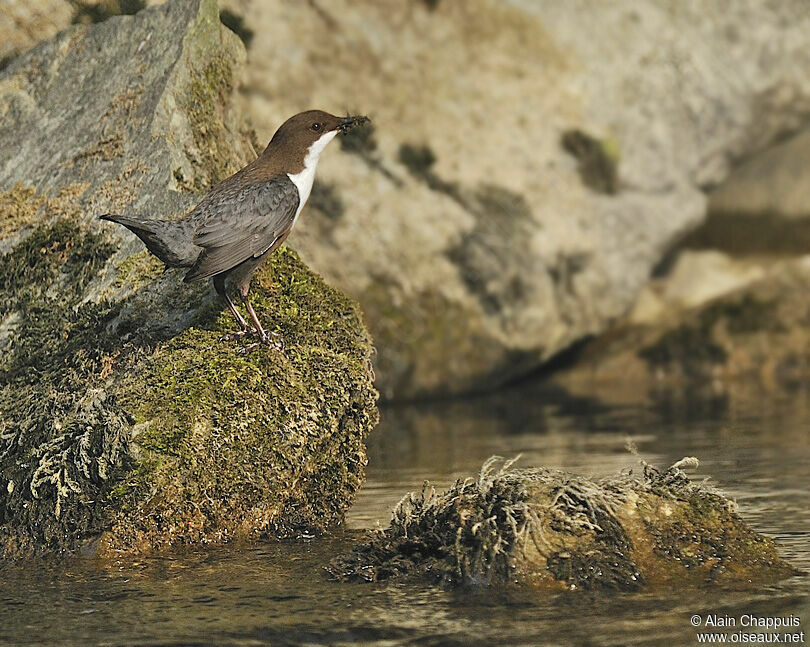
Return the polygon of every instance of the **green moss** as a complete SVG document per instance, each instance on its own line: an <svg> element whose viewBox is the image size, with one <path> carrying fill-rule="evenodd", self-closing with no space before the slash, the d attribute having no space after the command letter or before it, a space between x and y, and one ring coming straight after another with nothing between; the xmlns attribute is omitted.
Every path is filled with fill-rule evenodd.
<svg viewBox="0 0 810 647"><path fill-rule="evenodd" d="M58 218L67 218L73 221L79 214L78 198L84 193L88 185L84 184L70 185L62 189L54 196L49 196L37 193L34 187L28 186L22 183L17 183L10 190L0 193L0 240L11 234L24 231L29 227Z"/></svg>
<svg viewBox="0 0 810 647"><path fill-rule="evenodd" d="M106 490L126 464L124 427L129 423L103 389L104 375L110 368L115 347L104 326L118 310L106 303L82 303L85 288L113 252L113 246L103 237L63 218L39 228L0 258L1 314L17 318L5 339L0 370L0 486L7 495L0 499L0 553L25 551L34 548L63 548L84 536L100 530ZM39 210L44 204L32 193L30 206ZM65 526L73 528L70 536L66 536Z"/></svg>
<svg viewBox="0 0 810 647"><path fill-rule="evenodd" d="M364 477L366 435L376 422L375 394L371 381L371 345L355 304L323 283L288 250L281 250L257 276L251 300L269 328L283 334L288 347L283 354L266 347L246 357L237 356L238 342L222 343L218 339L232 328L231 315L217 302L201 309L195 326L164 342L142 326L148 308L187 310L190 287L180 283L161 288L159 302L148 296L154 282L165 280L158 263L144 252L129 257L121 264L115 286L135 282L143 286L124 302L85 302L86 290L116 249L106 238L65 218L34 230L0 258L0 315L15 318L4 340L0 374L0 488L9 495L0 500L0 553L15 554L37 549L73 549L85 539L110 528L109 544L134 550L200 539L223 540L235 535L325 528L339 521ZM50 203L33 192L23 192L18 217L29 218L26 206L47 222ZM131 444L131 423L145 423Z"/></svg>
<svg viewBox="0 0 810 647"><path fill-rule="evenodd" d="M32 304L44 300L48 287L60 276L74 288L75 299L114 250L111 244L95 233L87 232L68 220L62 219L50 225L37 229L9 252L0 256L0 290L5 297L0 305L0 314L4 314L18 307L20 303Z"/></svg>
<svg viewBox="0 0 810 647"><path fill-rule="evenodd" d="M116 288L120 288L126 285L137 286L156 279L162 274L165 268L162 262L146 250L130 255L118 266L114 286Z"/></svg>
<svg viewBox="0 0 810 647"><path fill-rule="evenodd" d="M220 25L215 0L205 0L174 15L182 24L182 54L169 67L170 83L151 87L140 74L110 101L109 110L98 115L94 133L85 132L73 151L85 151L61 166L110 161L122 172L89 185L70 184L53 197L22 185L0 194L0 493L0 556L18 556L31 550L72 550L106 531L109 545L138 549L201 539L212 541L261 532L323 527L339 520L362 480L365 460L364 438L376 420L368 336L355 305L327 287L289 252L278 253L255 287L254 303L269 327L283 331L288 344L284 355L264 347L248 357L238 357L239 343L220 343L218 339L232 324L207 283L184 284L178 271L159 272L159 264L143 252L114 267L110 260L117 247L106 236L112 229L90 219L101 207L120 212L135 200L148 203L149 167L129 159L128 139L151 114L142 114L142 95L176 102L177 113L188 115L189 131L178 131L168 156L188 157L194 169L185 188L199 190L225 177L242 164L248 142L227 117L234 70L243 51L238 39ZM89 45L88 30L77 29L67 45L77 55ZM20 72L35 86L36 61ZM52 178L54 170L46 165L39 176ZM173 17L153 12L147 22Z"/></svg>
<svg viewBox="0 0 810 647"><path fill-rule="evenodd" d="M121 132L102 139L77 155L72 162L84 165L92 162L105 161L109 161L122 155L125 149L125 140Z"/></svg>
<svg viewBox="0 0 810 647"><path fill-rule="evenodd" d="M192 160L196 168L193 183L183 188L200 192L228 177L238 169L234 162L234 157L231 144L232 139L225 127L225 111L234 88L233 70L234 62L225 54L211 60L203 67L192 72L183 107L188 117L198 157Z"/></svg>
<svg viewBox="0 0 810 647"><path fill-rule="evenodd" d="M779 556L772 541L756 533L744 523L728 500L718 494L693 488L684 492L673 504L668 515L645 515L645 524L652 538L655 551L665 562L663 570L677 566L696 571L702 581L715 581L722 578L751 578L753 573L775 571L783 574L789 570Z"/></svg>
<svg viewBox="0 0 810 647"><path fill-rule="evenodd" d="M104 546L139 551L198 541L224 541L234 537L320 530L339 522L364 478L366 435L376 423L375 393L371 380L371 348L356 305L308 270L290 250L281 250L257 276L251 300L269 329L283 333L287 347L284 354L266 347L246 356L238 356L239 342L222 343L219 337L232 329L232 316L217 303L200 310L195 326L166 341L136 335L123 345L120 331L109 326L129 304L78 304L89 277L112 251L107 244L78 228L58 222L37 232L13 251L13 262L3 264L5 285L14 285L22 314L0 376L0 410L5 427L0 446L0 487L12 493L0 506L0 550L16 555L28 547L73 549L85 538L106 530ZM74 290L49 298L46 286L67 271ZM22 264L30 268L27 285L16 269ZM30 454L13 450L19 441L32 449ZM140 264L135 260L128 263L132 272Z"/></svg>
<svg viewBox="0 0 810 647"><path fill-rule="evenodd" d="M91 336L99 334L99 328L109 315L109 308L104 304L82 304L85 289L114 252L114 246L103 235L84 229L69 218L58 218L49 224L36 229L9 251L0 256L0 317L16 314L17 323L12 326L0 364L0 386L33 381L46 384L61 381L72 367L79 366L84 356L82 338L84 331L92 329ZM42 219L47 222L52 215L61 215L63 205L59 199L46 199L32 191L24 193L25 199L18 202L18 218L24 220Z"/></svg>
<svg viewBox="0 0 810 647"><path fill-rule="evenodd" d="M252 303L268 328L282 334L287 347L283 353L266 347L246 356L234 355L240 342L222 343L219 337L233 329L231 314L212 308L202 314L197 324L158 348L125 382L121 396L134 421L148 424L135 440L143 459L116 493L135 514L121 515L107 540L112 547L130 549L145 544L155 547L212 538L323 529L341 520L363 478L365 462L365 436L376 423L368 341L355 303L328 287L302 264L294 253L284 248L257 275L252 293Z"/></svg>
<svg viewBox="0 0 810 647"><path fill-rule="evenodd" d="M36 216L45 201L45 197L37 196L34 188L18 183L10 190L0 194L0 236L8 234L22 226L29 224Z"/></svg>

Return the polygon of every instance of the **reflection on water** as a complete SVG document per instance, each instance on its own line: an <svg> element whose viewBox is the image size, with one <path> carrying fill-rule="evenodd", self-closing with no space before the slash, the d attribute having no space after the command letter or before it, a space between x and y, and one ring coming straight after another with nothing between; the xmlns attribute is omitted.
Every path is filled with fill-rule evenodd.
<svg viewBox="0 0 810 647"><path fill-rule="evenodd" d="M573 400L535 385L490 397L385 409L381 425L370 440L369 478L347 520L348 531L309 542L219 548L176 556L101 566L89 559L3 568L0 586L0 644L87 645L150 644L329 645L562 645L695 644L695 631L688 622L692 614L799 615L804 631L810 631L810 596L807 578L799 577L751 593L710 590L683 595L658 591L594 597L580 593L538 598L529 591L492 589L451 591L399 584L381 585L337 584L324 578L322 567L332 556L349 548L357 530L387 523L391 507L408 490L418 488L426 478L439 487L475 472L489 455L523 456L520 465L545 465L600 476L635 464L624 446L630 436L646 461L666 465L688 454L700 457L702 464L697 476L707 475L738 500L744 516L759 529L778 540L786 557L799 567L810 571L810 398L802 394L766 399L754 396L684 402L659 402L609 407L587 400Z"/></svg>

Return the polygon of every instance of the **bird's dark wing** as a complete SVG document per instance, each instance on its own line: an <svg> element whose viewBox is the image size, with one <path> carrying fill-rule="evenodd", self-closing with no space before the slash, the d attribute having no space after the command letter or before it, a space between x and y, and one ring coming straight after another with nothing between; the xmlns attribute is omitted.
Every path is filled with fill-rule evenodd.
<svg viewBox="0 0 810 647"><path fill-rule="evenodd" d="M252 257L259 257L271 249L276 241L287 234L292 226L299 203L298 189L286 175L277 177L263 183L223 190L210 194L188 215L199 222L193 240L203 251L185 278L187 282L206 278L229 270Z"/></svg>

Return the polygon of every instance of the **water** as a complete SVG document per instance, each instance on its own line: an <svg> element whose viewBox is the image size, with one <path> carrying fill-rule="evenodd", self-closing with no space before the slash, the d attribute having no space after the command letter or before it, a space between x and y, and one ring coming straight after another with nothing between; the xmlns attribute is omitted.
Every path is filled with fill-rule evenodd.
<svg viewBox="0 0 810 647"><path fill-rule="evenodd" d="M333 555L347 551L360 530L386 524L390 510L403 493L429 479L439 487L475 472L489 455L522 456L520 464L562 468L590 475L606 475L635 463L624 447L630 436L646 461L666 466L686 455L696 455L703 461L698 474L708 475L738 501L744 517L759 530L777 539L784 556L798 567L810 571L810 395L798 393L772 397L750 395L685 403L645 400L640 403L609 407L586 400L574 400L532 385L493 397L383 410L383 422L370 441L369 478L347 520L347 529L333 536L304 542L214 548L180 555L101 565L91 559L74 559L58 563L6 567L0 573L0 645L380 645L697 645L691 615L799 616L803 625L790 631L810 631L810 577L795 577L776 585L748 590L656 591L628 594L591 595L579 592L540 597L523 589L446 590L405 584L337 584L324 577L323 567Z"/></svg>

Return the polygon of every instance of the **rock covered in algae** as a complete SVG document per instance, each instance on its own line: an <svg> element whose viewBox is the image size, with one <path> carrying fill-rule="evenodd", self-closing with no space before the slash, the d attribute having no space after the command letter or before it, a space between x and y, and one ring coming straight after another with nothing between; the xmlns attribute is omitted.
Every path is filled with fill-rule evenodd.
<svg viewBox="0 0 810 647"><path fill-rule="evenodd" d="M420 493L409 493L395 508L391 524L347 556L334 560L328 569L334 577L345 580L378 581L401 577L421 577L454 584L523 582L541 587L634 590L646 585L767 581L795 573L793 569L779 558L772 541L749 528L738 514L734 503L707 485L691 482L680 468L697 466L697 459L686 458L662 472L644 463L641 475L626 474L597 481L551 469L511 469L512 460L496 470L499 458L494 457L485 463L478 478L460 481L441 494L426 485Z"/></svg>
<svg viewBox="0 0 810 647"><path fill-rule="evenodd" d="M355 303L327 285L288 249L277 254L254 278L254 303L263 321L287 341L284 353L265 348L245 357L237 356L238 344L217 341L232 328L232 317L212 298L210 285L184 285L181 272L165 271L127 231L98 222L97 216L108 211L168 217L181 214L198 199L193 195L243 165L252 155L250 139L228 109L234 78L245 52L240 40L220 25L215 0L176 0L129 17L116 18L96 26L71 28L11 63L0 76L0 556L15 557L39 551L98 546L107 551L147 551L184 544L320 529L339 522L363 479L366 459L364 439L377 417L369 337Z"/></svg>

